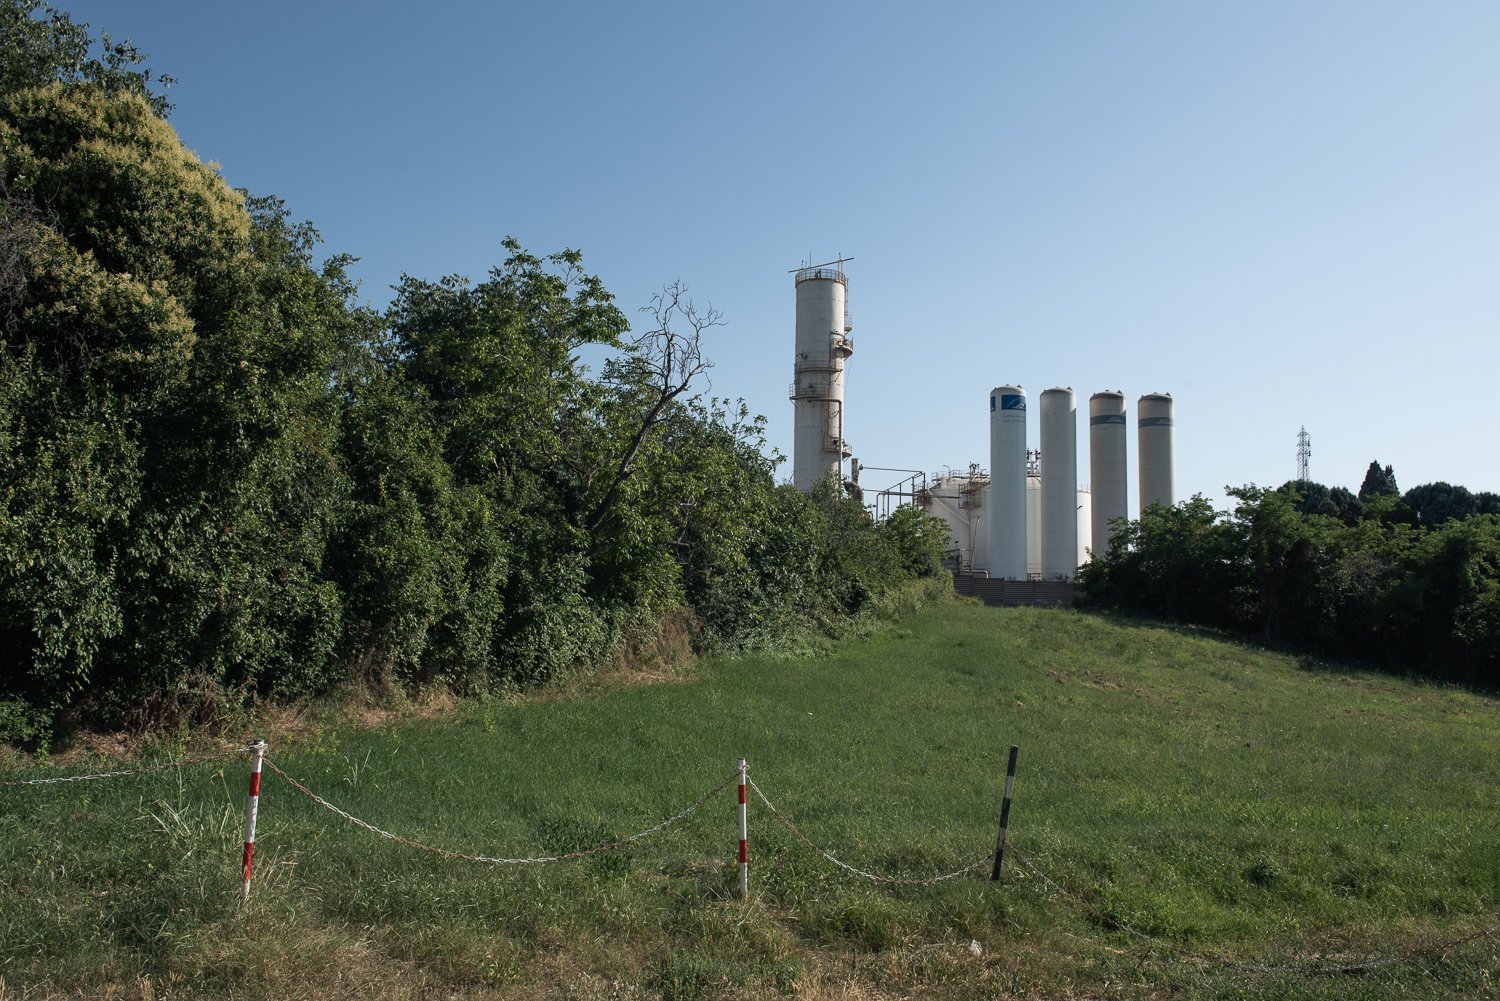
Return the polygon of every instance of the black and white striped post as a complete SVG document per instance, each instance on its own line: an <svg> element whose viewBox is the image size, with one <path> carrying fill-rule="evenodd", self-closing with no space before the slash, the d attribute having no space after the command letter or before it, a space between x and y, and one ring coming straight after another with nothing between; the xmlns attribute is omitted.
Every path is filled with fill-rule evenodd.
<svg viewBox="0 0 1500 1001"><path fill-rule="evenodd" d="M1004 786L1003 799L996 847L991 877L992 881L999 881L1006 839L1009 812L1010 812L1019 746L1013 744L1010 748L1006 780Z"/></svg>
<svg viewBox="0 0 1500 1001"><path fill-rule="evenodd" d="M740 758L737 765L738 779L738 820L739 834L738 859L739 891L742 900L748 900L748 851L747 828L747 759Z"/></svg>

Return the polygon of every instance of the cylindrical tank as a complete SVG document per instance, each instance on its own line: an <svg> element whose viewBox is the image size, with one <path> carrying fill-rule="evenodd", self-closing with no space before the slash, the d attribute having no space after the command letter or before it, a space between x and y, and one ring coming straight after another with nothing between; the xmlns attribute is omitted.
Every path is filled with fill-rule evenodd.
<svg viewBox="0 0 1500 1001"><path fill-rule="evenodd" d="M1094 556L1102 559L1110 550L1111 521L1128 518L1127 430L1125 396L1119 390L1094 393L1089 400L1090 426L1090 477L1092 518L1089 532Z"/></svg>
<svg viewBox="0 0 1500 1001"><path fill-rule="evenodd" d="M797 490L810 491L815 483L832 472L837 478L849 453L844 430L844 363L852 352L852 340L847 336L846 277L840 268L821 267L801 269L796 276L796 336L793 381L790 396L794 403L793 482Z"/></svg>
<svg viewBox="0 0 1500 1001"><path fill-rule="evenodd" d="M999 386L990 392L990 494L988 506L991 554L989 568L991 577L1006 579L1026 579L1026 397L1024 388L1019 386Z"/></svg>
<svg viewBox="0 0 1500 1001"><path fill-rule="evenodd" d="M1054 388L1043 391L1040 398L1041 550L1043 579L1071 579L1078 568L1077 510L1076 399L1072 388Z"/></svg>
<svg viewBox="0 0 1500 1001"><path fill-rule="evenodd" d="M1139 502L1141 512L1153 504L1168 506L1175 504L1175 448L1174 403L1170 394L1147 394L1139 398L1137 411L1138 423Z"/></svg>
<svg viewBox="0 0 1500 1001"><path fill-rule="evenodd" d="M985 477L973 475L952 474L934 479L926 490L919 491L916 503L930 515L942 519L947 526L949 539L947 551L957 557L960 570L989 571L988 519L985 511L989 485Z"/></svg>

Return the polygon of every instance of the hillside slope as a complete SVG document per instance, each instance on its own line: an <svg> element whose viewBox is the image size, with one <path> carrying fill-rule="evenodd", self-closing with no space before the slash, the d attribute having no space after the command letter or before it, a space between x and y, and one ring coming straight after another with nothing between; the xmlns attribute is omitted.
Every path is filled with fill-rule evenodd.
<svg viewBox="0 0 1500 1001"><path fill-rule="evenodd" d="M153 989L158 997L717 997L1492 996L1500 982L1496 935L1435 949L1500 922L1500 702L1486 696L1308 662L1205 635L1075 613L944 604L812 658L755 657L703 663L692 680L466 706L455 717L376 729L334 728L272 745L271 761L351 814L406 837L474 855L532 856L580 850L649 828L726 780L742 755L756 784L809 839L860 870L916 880L978 864L976 871L930 886L876 883L828 863L750 799L751 905L735 900L735 800L726 787L681 821L619 851L556 864L488 866L440 857L378 838L316 805L268 769L261 802L255 897L247 909L237 903L244 766L238 759L98 782L0 789L0 977L25 997ZM1004 880L986 880L1007 749L1022 748ZM11 766L7 780L44 773Z"/></svg>

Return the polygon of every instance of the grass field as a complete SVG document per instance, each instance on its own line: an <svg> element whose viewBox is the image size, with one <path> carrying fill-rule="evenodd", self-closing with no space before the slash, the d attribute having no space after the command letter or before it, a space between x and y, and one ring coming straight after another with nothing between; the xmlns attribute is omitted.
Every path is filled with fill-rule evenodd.
<svg viewBox="0 0 1500 1001"><path fill-rule="evenodd" d="M0 998L98 997L391 998L1384 997L1495 997L1500 990L1500 934L1435 949L1500 921L1500 699L1299 659L1207 635L1073 613L944 604L816 655L701 662L687 680L655 684L609 683L570 693L461 705L447 718L408 718L372 729L341 721L278 737L270 759L348 812L406 837L478 855L540 855L589 847L652 826L726 779L743 755L757 784L808 836L854 866L894 877L925 878L980 861L992 850L1007 746L1022 747L1004 880L994 885L985 869L931 887L875 884L828 864L750 802L752 900L735 899L735 797L727 788L683 821L622 851L544 866L488 866L441 858L380 839L324 810L268 771L263 788L254 900L239 904L238 865L246 771L240 758L105 781L0 790ZM11 755L0 778L47 776L53 769ZM1336 974L1317 971L1373 961L1382 965Z"/></svg>

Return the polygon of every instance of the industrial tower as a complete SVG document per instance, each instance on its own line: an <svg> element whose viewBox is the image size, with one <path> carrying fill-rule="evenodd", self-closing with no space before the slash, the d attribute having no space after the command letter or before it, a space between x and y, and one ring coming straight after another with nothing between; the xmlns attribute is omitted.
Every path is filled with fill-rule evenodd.
<svg viewBox="0 0 1500 1001"><path fill-rule="evenodd" d="M1175 427L1174 402L1170 394L1152 393L1140 397L1137 403L1139 506L1142 513L1154 503L1169 508L1175 504Z"/></svg>
<svg viewBox="0 0 1500 1001"><path fill-rule="evenodd" d="M793 482L798 491L809 492L819 480L832 473L842 484L843 461L852 454L844 435L845 363L853 352L852 325L847 308L847 280L841 265L853 259L841 258L835 261L795 269L796 303L796 330L794 376L788 395L794 405Z"/></svg>

